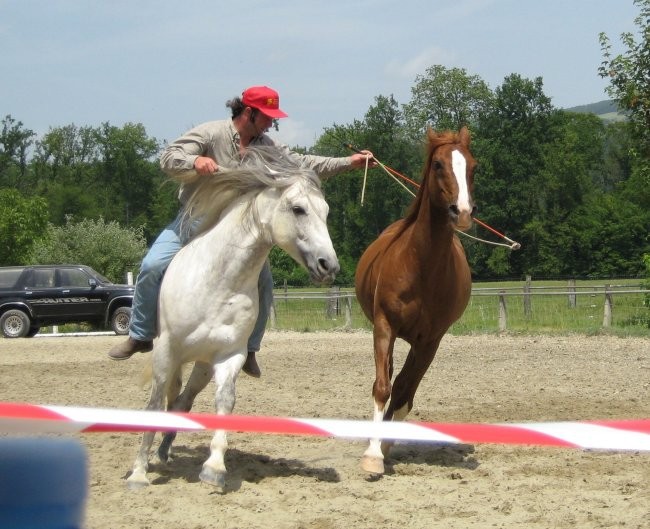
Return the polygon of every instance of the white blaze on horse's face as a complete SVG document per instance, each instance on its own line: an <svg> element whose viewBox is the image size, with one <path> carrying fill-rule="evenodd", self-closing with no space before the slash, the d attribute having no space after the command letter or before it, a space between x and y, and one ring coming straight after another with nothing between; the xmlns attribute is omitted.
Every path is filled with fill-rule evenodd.
<svg viewBox="0 0 650 529"><path fill-rule="evenodd" d="M278 210L274 218L273 235L273 242L289 253L297 262L302 264L308 270L313 281L320 283L332 281L340 269L337 257L326 224L329 208L319 189L303 183L299 183L291 186L285 190L283 198L279 203Z"/></svg>
<svg viewBox="0 0 650 529"><path fill-rule="evenodd" d="M467 180L467 172L468 168L466 158L458 149L454 149L451 154L452 156L452 168L458 187L458 195L456 205L458 216L458 228L462 230L468 229L471 225L471 218L473 207Z"/></svg>

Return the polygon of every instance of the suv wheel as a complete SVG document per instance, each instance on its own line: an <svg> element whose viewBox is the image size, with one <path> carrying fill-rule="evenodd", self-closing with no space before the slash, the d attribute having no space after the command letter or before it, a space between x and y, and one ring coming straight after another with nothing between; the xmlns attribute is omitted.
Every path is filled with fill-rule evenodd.
<svg viewBox="0 0 650 529"><path fill-rule="evenodd" d="M111 317L111 327L114 332L118 335L127 335L129 330L129 326L131 315L132 309L129 307L121 307L116 309L113 313Z"/></svg>
<svg viewBox="0 0 650 529"><path fill-rule="evenodd" d="M31 324L29 316L23 311L16 309L11 309L4 313L0 317L0 326L3 335L7 338L19 338L27 336L29 332Z"/></svg>

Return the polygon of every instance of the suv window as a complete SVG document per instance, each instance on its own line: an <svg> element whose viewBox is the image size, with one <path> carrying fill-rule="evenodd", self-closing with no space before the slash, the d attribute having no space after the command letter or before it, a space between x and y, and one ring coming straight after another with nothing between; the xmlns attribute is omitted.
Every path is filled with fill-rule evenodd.
<svg viewBox="0 0 650 529"><path fill-rule="evenodd" d="M34 269L26 285L28 289L29 288L55 288L55 268L48 268L46 269Z"/></svg>
<svg viewBox="0 0 650 529"><path fill-rule="evenodd" d="M23 270L22 268L5 268L0 270L0 288L9 288L13 287L16 283Z"/></svg>
<svg viewBox="0 0 650 529"><path fill-rule="evenodd" d="M81 270L77 269L65 269L59 271L60 278L60 282L59 286L64 287L89 287L89 278L87 274Z"/></svg>

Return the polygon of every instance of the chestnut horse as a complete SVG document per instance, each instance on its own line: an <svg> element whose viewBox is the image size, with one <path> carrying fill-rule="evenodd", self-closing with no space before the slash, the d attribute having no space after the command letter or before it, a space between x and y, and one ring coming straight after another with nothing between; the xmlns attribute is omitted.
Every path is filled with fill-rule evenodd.
<svg viewBox="0 0 650 529"><path fill-rule="evenodd" d="M471 275L463 247L455 233L456 229L466 231L471 227L475 208L472 200L473 176L477 164L469 149L470 137L467 128L462 128L459 132L427 133L428 145L422 184L406 217L397 221L384 230L363 254L358 264L355 277L356 296L365 314L373 324L373 332L376 375L372 392L374 400L374 420L403 420L412 409L416 390L436 353L442 338L448 329L464 312L471 294ZM384 474L384 456L388 454L391 444L372 438L361 462L362 469L375 474ZM403 366L391 387L393 372L393 348L397 337L409 342L410 350Z"/></svg>

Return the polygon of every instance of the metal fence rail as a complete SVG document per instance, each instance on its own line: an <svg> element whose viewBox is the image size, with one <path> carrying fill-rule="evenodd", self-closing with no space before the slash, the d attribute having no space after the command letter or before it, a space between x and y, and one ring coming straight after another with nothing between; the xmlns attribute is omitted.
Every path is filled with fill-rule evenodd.
<svg viewBox="0 0 650 529"><path fill-rule="evenodd" d="M469 304L463 316L449 331L455 333L520 331L541 332L575 332L592 333L608 329L650 336L650 291L637 285L567 286L544 286L532 287L524 285L523 287L493 288L474 288ZM305 331L343 329L371 329L371 325L362 313L352 289L334 289L309 291L275 290L273 308L269 324L271 328Z"/></svg>
<svg viewBox="0 0 650 529"><path fill-rule="evenodd" d="M577 333L592 334L605 331L650 337L650 290L639 285L612 284L577 286L570 282L568 286L533 286L528 282L522 286L473 288L468 306L463 315L449 330L453 334L504 332L553 333ZM274 290L274 301L268 324L269 328L278 330L315 331L373 329L361 310L353 290L336 288L305 291L298 289L283 288ZM59 326L44 328L38 336L97 334L84 326L66 325L59 334Z"/></svg>

